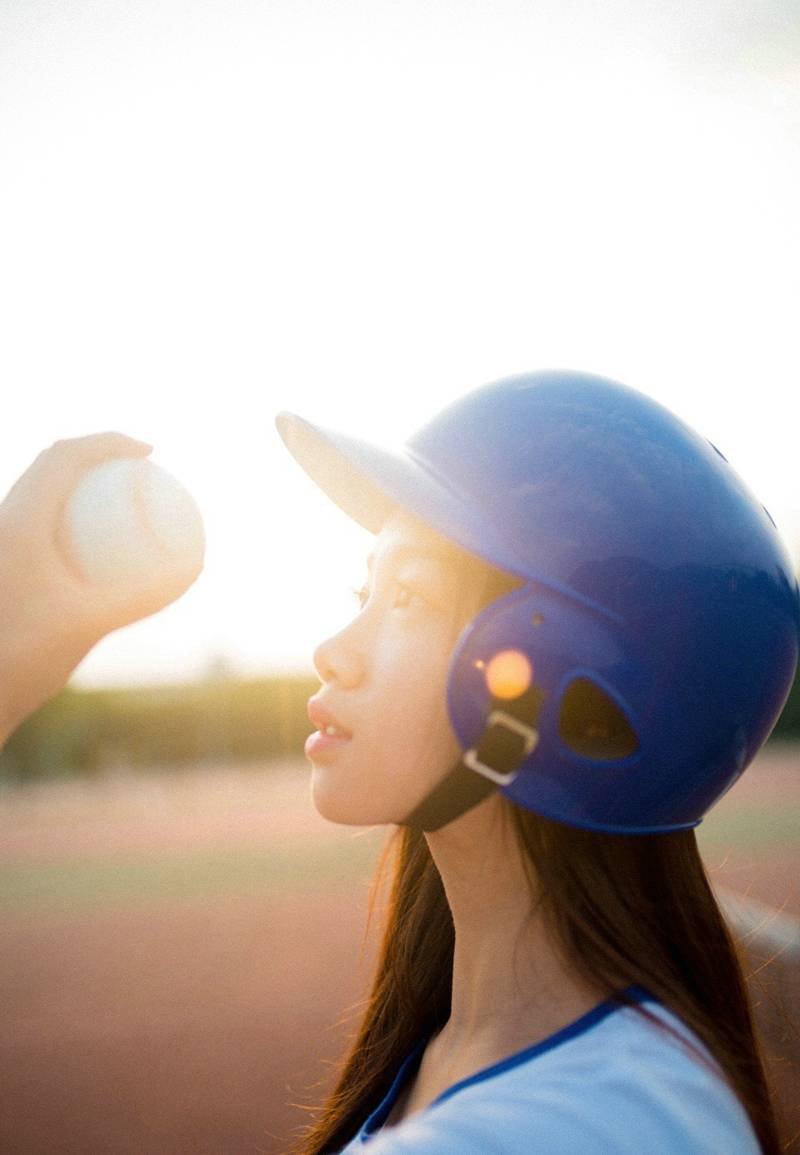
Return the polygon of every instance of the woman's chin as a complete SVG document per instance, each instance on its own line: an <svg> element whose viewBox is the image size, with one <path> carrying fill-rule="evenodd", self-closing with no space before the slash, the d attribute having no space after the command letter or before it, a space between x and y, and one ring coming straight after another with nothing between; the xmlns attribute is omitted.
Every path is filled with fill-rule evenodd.
<svg viewBox="0 0 800 1155"><path fill-rule="evenodd" d="M391 806L386 803L379 805L374 798L354 798L351 792L345 797L340 784L338 789L330 789L329 784L314 773L311 783L311 795L315 810L330 822L337 822L342 826L387 826L401 821L397 804Z"/></svg>
<svg viewBox="0 0 800 1155"><path fill-rule="evenodd" d="M314 807L322 817L334 823L347 825L368 826L383 824L394 821L384 813L381 813L374 800L353 798L352 792L346 797L340 787L332 789L315 772L311 780L311 795Z"/></svg>

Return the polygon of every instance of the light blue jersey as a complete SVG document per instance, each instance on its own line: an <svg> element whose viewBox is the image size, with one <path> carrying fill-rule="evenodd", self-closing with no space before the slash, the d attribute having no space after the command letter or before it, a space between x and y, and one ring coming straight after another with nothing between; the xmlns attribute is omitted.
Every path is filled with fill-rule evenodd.
<svg viewBox="0 0 800 1155"><path fill-rule="evenodd" d="M388 1129L382 1126L405 1082L417 1068L426 1040L421 1040L402 1065L386 1097L343 1151L351 1155L602 1155L760 1155L761 1150L745 1110L726 1083L678 1041L631 1009L606 1001L549 1037L451 1086L427 1107ZM627 991L711 1058L696 1035L642 987L632 985Z"/></svg>

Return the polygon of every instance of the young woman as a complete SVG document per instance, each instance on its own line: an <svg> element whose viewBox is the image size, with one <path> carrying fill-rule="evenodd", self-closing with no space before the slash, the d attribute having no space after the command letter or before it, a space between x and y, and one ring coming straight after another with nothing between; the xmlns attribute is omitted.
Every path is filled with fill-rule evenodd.
<svg viewBox="0 0 800 1155"><path fill-rule="evenodd" d="M694 828L753 760L780 715L797 669L800 595L789 557L770 517L716 448L656 401L622 384L586 374L549 371L505 379L475 390L451 404L394 453L281 412L276 424L290 452L339 507L377 536L358 614L313 655L323 688L308 704L317 731L307 742L314 804L332 822L398 825L381 866L394 859L390 905L371 995L333 1091L293 1148L293 1155L367 1151L372 1155L579 1155L632 1152L774 1155L780 1148L741 964L698 853Z"/></svg>
<svg viewBox="0 0 800 1155"><path fill-rule="evenodd" d="M461 397L394 453L281 413L278 429L302 466L345 511L378 536L360 614L314 654L323 686L308 707L321 732L307 743L315 805L336 823L396 825L391 903L372 993L337 1084L295 1153L370 1151L370 1155L579 1155L636 1152L772 1155L779 1146L741 966L698 855L694 828L756 756L780 716L797 668L800 601L796 575L771 519L715 447L654 401L623 385L585 374L550 372L505 379ZM58 442L41 453L0 503L0 742L56 691L100 637L177 599L198 575L196 569L169 575L138 592L90 586L69 570L56 537L60 511L79 478L100 460L149 454L151 447L112 431Z"/></svg>

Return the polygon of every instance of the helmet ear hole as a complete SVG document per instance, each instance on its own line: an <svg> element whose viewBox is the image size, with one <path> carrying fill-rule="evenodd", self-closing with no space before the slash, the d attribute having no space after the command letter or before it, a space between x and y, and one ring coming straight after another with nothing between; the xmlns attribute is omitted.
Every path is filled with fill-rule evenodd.
<svg viewBox="0 0 800 1155"><path fill-rule="evenodd" d="M639 747L639 740L629 721L617 703L603 690L587 677L575 678L562 696L559 719L559 735L563 743L574 752L594 760L615 761L632 755Z"/></svg>

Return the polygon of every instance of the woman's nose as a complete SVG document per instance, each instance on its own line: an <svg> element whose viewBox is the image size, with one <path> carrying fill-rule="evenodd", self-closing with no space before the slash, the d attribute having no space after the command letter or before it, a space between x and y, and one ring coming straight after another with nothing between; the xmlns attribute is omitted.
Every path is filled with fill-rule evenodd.
<svg viewBox="0 0 800 1155"><path fill-rule="evenodd" d="M313 655L313 662L320 679L324 682L335 680L346 688L351 688L358 684L363 676L363 660L353 645L344 635L347 631L343 630L320 643L315 649Z"/></svg>

